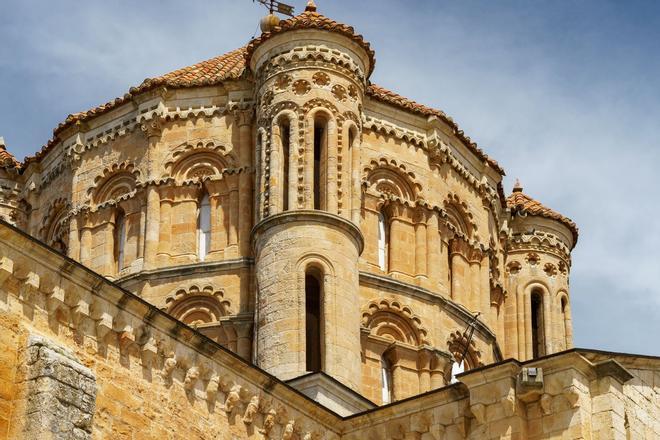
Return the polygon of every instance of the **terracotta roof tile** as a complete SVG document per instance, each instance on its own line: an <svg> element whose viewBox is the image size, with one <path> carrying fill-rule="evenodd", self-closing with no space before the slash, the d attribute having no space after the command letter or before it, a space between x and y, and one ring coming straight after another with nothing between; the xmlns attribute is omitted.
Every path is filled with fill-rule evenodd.
<svg viewBox="0 0 660 440"><path fill-rule="evenodd" d="M477 144L470 139L459 127L453 119L447 115L443 111L428 107L411 100L374 84L370 84L367 90L367 94L373 98L382 102L397 106L425 116L435 116L442 120L450 126L457 137L478 157L486 162L502 175L506 174L499 164L480 149Z"/></svg>
<svg viewBox="0 0 660 440"><path fill-rule="evenodd" d="M305 11L298 15L289 19L280 21L279 25L275 26L272 31L263 33L262 35L254 39L248 44L246 57L247 65L255 49L261 44L274 36L288 31L304 29L318 29L341 34L349 38L361 46L368 54L370 63L369 70L366 74L367 78L372 73L375 65L375 53L362 35L356 34L353 27L337 22L317 12L315 6L310 7L309 4Z"/></svg>
<svg viewBox="0 0 660 440"><path fill-rule="evenodd" d="M573 235L574 242L573 245L577 243L579 232L577 225L569 218L545 206L538 201L529 196L524 193L522 188L518 181L513 189L513 193L507 197L507 206L514 211L524 212L530 215L543 217L561 222L570 230Z"/></svg>
<svg viewBox="0 0 660 440"><path fill-rule="evenodd" d="M16 160L14 156L6 150L6 145L5 147L4 139L0 136L0 167L5 169L10 168L20 168L20 162Z"/></svg>
<svg viewBox="0 0 660 440"><path fill-rule="evenodd" d="M158 77L145 79L139 86L131 88L127 94L87 111L70 115L54 131L54 137L38 152L33 156L26 158L24 165L38 161L58 142L58 134L68 127L88 120L105 113L131 100L137 95L161 86L176 88L217 85L224 81L241 78L245 73L250 51L262 42L276 34L288 30L310 28L316 28L343 33L363 45L372 58L373 69L373 52L361 36L355 34L352 27L338 23L312 10L307 10L301 14L291 19L282 21L273 31L253 40L247 45L220 56L186 67L174 71ZM495 160L488 157L458 126L453 120L442 111L422 105L374 84L369 84L367 94L374 99L392 105L426 116L435 116L447 123L462 142L481 159L486 161L503 176L504 171Z"/></svg>

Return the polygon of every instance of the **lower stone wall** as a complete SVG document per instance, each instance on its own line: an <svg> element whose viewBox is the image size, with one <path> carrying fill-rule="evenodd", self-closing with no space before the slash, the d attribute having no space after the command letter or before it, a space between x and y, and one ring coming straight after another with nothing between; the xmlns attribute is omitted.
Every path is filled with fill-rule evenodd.
<svg viewBox="0 0 660 440"><path fill-rule="evenodd" d="M572 350L524 363L511 360L474 369L458 376L459 383L349 417L342 418L143 301L53 251L0 223L0 439L179 439L383 440L498 439L534 439L567 438L577 439L660 438L660 358L595 353L587 350Z"/></svg>

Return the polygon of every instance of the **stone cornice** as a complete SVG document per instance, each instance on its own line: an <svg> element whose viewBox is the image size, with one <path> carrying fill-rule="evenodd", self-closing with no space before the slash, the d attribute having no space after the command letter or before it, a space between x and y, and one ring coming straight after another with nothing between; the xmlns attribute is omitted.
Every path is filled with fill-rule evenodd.
<svg viewBox="0 0 660 440"><path fill-rule="evenodd" d="M357 244L358 254L361 254L364 248L364 238L361 232L357 226L348 220L340 216L323 211L317 210L291 210L271 215L262 220L253 227L251 233L253 240L253 245L257 242L256 237L264 232L265 229L277 225L300 222L308 224L321 223L336 227L343 230L349 234Z"/></svg>
<svg viewBox="0 0 660 440"><path fill-rule="evenodd" d="M138 273L132 274L116 279L115 283L119 285L123 285L134 282L141 282L153 280L161 280L174 277L185 276L196 274L205 274L251 268L254 264L254 260L251 258L244 257L235 259L213 262L203 262L184 265L166 267L148 270L144 270Z"/></svg>
<svg viewBox="0 0 660 440"><path fill-rule="evenodd" d="M381 275L360 271L360 284L372 286L395 292L400 294L403 293L419 299L437 304L467 324L473 321L473 314L463 306L453 301L440 293L434 292L424 288L410 284ZM488 342L497 346L498 344L495 333L482 321L477 318L475 326L476 331Z"/></svg>

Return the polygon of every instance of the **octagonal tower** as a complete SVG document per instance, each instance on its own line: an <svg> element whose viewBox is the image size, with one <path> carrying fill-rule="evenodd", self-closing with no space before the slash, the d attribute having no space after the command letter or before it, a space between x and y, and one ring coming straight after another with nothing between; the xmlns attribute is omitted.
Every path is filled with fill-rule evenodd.
<svg viewBox="0 0 660 440"><path fill-rule="evenodd" d="M360 211L359 156L362 104L367 78L373 67L373 53L368 44L349 27L335 22L317 13L314 4L308 4L305 12L274 27L251 42L247 49L248 64L256 79L257 115L257 204L253 243L255 254L258 294L255 339L258 365L281 378L288 379L310 372L324 371L353 389L358 389L360 378L360 307L358 295L358 259L363 247L363 239L358 227Z"/></svg>

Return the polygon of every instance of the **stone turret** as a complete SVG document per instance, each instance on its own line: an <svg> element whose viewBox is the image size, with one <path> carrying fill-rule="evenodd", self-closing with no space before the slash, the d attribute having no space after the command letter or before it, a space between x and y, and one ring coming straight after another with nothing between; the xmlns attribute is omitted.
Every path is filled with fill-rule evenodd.
<svg viewBox="0 0 660 440"><path fill-rule="evenodd" d="M257 190L257 224L253 230L258 292L255 335L257 364L284 380L311 372L324 371L351 388L358 389L360 382L360 307L358 295L358 260L363 248L363 238L358 227L360 211L359 152L362 104L367 78L373 67L373 53L366 42L349 27L335 22L318 13L312 2L300 16L282 22L250 43L247 49L248 64L256 79L257 113Z"/></svg>
<svg viewBox="0 0 660 440"><path fill-rule="evenodd" d="M0 137L0 219L8 222L14 225L21 225L25 220L25 211L26 207L24 202L21 202L19 195L21 188L19 181L20 162L18 162L12 154L7 151L4 138Z"/></svg>
<svg viewBox="0 0 660 440"><path fill-rule="evenodd" d="M548 208L524 193L521 184L517 181L512 193L506 200L511 213L510 226L511 234L507 244L508 250L506 267L507 279L507 288L511 301L507 308L506 319L506 336L507 352L516 354L517 359L524 360L539 357L571 348L573 344L569 289L569 276L571 261L570 253L577 241L578 231L575 222Z"/></svg>

